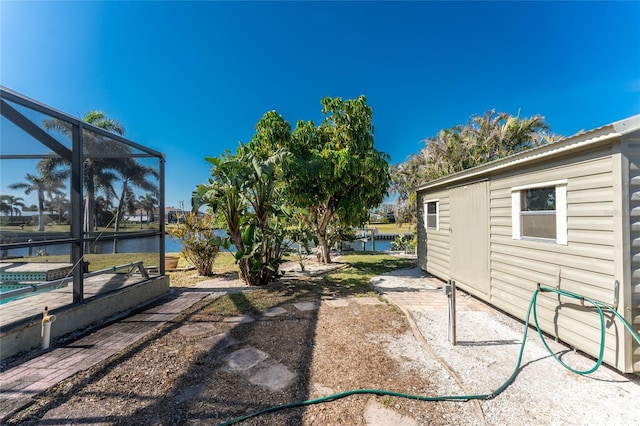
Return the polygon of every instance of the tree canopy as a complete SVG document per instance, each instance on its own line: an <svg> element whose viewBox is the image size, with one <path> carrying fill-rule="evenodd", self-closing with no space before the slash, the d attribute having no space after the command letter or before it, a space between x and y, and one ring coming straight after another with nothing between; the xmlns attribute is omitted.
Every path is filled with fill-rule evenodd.
<svg viewBox="0 0 640 426"><path fill-rule="evenodd" d="M388 190L390 182L388 155L374 148L374 128L372 122L372 110L363 95L351 100L343 100L339 97L321 99L322 113L326 116L318 127L311 121L299 121L287 147L291 155L286 158L284 171L288 186L288 196L292 204L307 210L304 219L319 239L319 256L321 261L330 262L330 242L327 238L327 231L331 225L335 230L343 226L361 226L368 218L368 211L381 203Z"/></svg>
<svg viewBox="0 0 640 426"><path fill-rule="evenodd" d="M522 118L491 110L482 115L474 115L464 124L441 130L438 134L425 140L425 146L419 153L411 155L404 163L392 166L392 190L398 195L396 207L396 221L402 223L415 223L415 197L410 190L423 183L511 155L515 153L554 141L558 138L552 134L548 125L542 116L538 115Z"/></svg>
<svg viewBox="0 0 640 426"><path fill-rule="evenodd" d="M227 152L220 156L206 159L213 165L210 182L199 186L194 193L194 208L206 204L223 218L229 235L237 250L236 256L243 279L249 284L262 285L277 277L286 241L308 242L310 233L315 235L320 245L321 260L329 262L330 234L339 235L345 226L360 225L367 220L369 209L380 204L389 187L390 179L386 154L378 151L373 147L372 109L367 105L365 97L361 96L356 99L344 101L340 98L324 98L321 102L325 119L318 127L311 121L299 121L293 133L289 123L275 111L267 111L257 124L251 142L240 145L235 153Z"/></svg>

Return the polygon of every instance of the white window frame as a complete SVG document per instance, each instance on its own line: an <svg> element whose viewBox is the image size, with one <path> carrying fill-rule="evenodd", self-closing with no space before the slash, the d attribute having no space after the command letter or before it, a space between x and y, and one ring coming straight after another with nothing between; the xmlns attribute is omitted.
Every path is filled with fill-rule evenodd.
<svg viewBox="0 0 640 426"><path fill-rule="evenodd" d="M425 200L424 203L424 225L426 230L439 230L440 221L439 220L439 199L432 199L430 200ZM428 224L428 204L430 203L435 203L436 209L435 217L436 219L436 226L434 227L429 227Z"/></svg>
<svg viewBox="0 0 640 426"><path fill-rule="evenodd" d="M512 238L515 240L530 240L550 242L554 242L560 245L568 245L567 226L567 179L554 181L542 182L534 184L520 186L511 188L512 208ZM537 238L522 236L520 216L521 210L521 191L529 189L541 188L544 187L555 187L556 209L556 236L555 240L551 239Z"/></svg>

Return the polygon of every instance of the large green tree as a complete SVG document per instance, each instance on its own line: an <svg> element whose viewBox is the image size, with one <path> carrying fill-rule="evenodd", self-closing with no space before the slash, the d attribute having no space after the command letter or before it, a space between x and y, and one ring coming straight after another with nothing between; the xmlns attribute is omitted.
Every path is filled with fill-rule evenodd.
<svg viewBox="0 0 640 426"><path fill-rule="evenodd" d="M354 99L348 100L327 97L321 100L322 112L325 116L321 124L316 126L312 121L299 121L286 147L291 154L286 159L284 168L287 185L287 196L293 205L307 210L305 220L318 239L318 256L321 261L327 263L331 262L329 228L339 229L345 226L361 226L368 218L368 211L381 203L389 188L390 182L388 156L374 148L374 128L372 122L372 108L367 104L364 95Z"/></svg>

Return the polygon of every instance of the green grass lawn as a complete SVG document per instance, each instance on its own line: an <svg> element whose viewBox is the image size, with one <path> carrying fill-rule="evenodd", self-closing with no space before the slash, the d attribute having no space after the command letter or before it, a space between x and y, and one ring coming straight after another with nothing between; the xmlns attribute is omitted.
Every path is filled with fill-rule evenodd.
<svg viewBox="0 0 640 426"><path fill-rule="evenodd" d="M370 282L373 277L389 271L410 267L414 265L414 261L385 254L369 253L357 253L341 256L340 262L347 263L347 267L323 276L318 280L289 279L285 278L271 283L263 287L258 287L253 291L227 295L217 299L207 306L203 313L216 313L224 315L238 315L255 312L287 303L293 303L318 300L323 296L341 297L352 296L373 296L377 295Z"/></svg>
<svg viewBox="0 0 640 426"><path fill-rule="evenodd" d="M367 224L367 228L378 228L379 233L388 234L396 234L415 233L415 225L410 225L406 224L402 225L398 225L394 223L388 223L384 224Z"/></svg>
<svg viewBox="0 0 640 426"><path fill-rule="evenodd" d="M66 233L70 233L70 225L66 224L59 225L57 224L47 224L45 227L45 231L38 231L38 226L37 223L32 225L19 226L11 225L0 225L0 232L21 233L47 232ZM143 224L141 228L140 224L130 223L125 223L119 225L119 232L133 232L143 230L159 230L159 223ZM96 232L114 232L114 228L113 225L108 227L99 227Z"/></svg>

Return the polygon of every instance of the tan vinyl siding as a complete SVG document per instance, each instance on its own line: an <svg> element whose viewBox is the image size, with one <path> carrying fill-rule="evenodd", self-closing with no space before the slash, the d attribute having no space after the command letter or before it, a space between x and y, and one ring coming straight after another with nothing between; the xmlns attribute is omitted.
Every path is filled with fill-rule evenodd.
<svg viewBox="0 0 640 426"><path fill-rule="evenodd" d="M576 155L569 164L564 160L557 160L491 179L490 201L491 217L490 257L491 265L491 304L523 319L538 283L544 286L556 287L609 303L613 302L613 284L615 280L615 265L613 221L614 201L611 148L608 146L597 151ZM562 180L567 180L567 245L536 241L514 240L512 234L511 188L520 186ZM539 298L538 315L541 327L547 332L593 355L597 355L600 332L598 316L591 312L584 312L571 300L562 300L564 304L559 310L557 298L546 296ZM608 329L606 343L610 350L606 354L607 362L615 364L615 330Z"/></svg>
<svg viewBox="0 0 640 426"><path fill-rule="evenodd" d="M628 142L627 146L628 150L629 170L629 195L628 193L630 230L629 234L630 250L631 287L629 297L630 301L629 308L632 314L626 319L630 320L636 332L640 333L640 140L636 139ZM635 340L630 339L632 358L631 362L633 371L640 372L640 347Z"/></svg>
<svg viewBox="0 0 640 426"><path fill-rule="evenodd" d="M431 194L427 197L418 197L418 234L419 238L418 253L418 263L421 268L434 275L444 280L449 279L450 250L449 233L449 200L448 191L444 190L436 193ZM439 230L429 229L427 230L425 226L426 214L424 210L424 203L428 200L438 200L439 208Z"/></svg>

